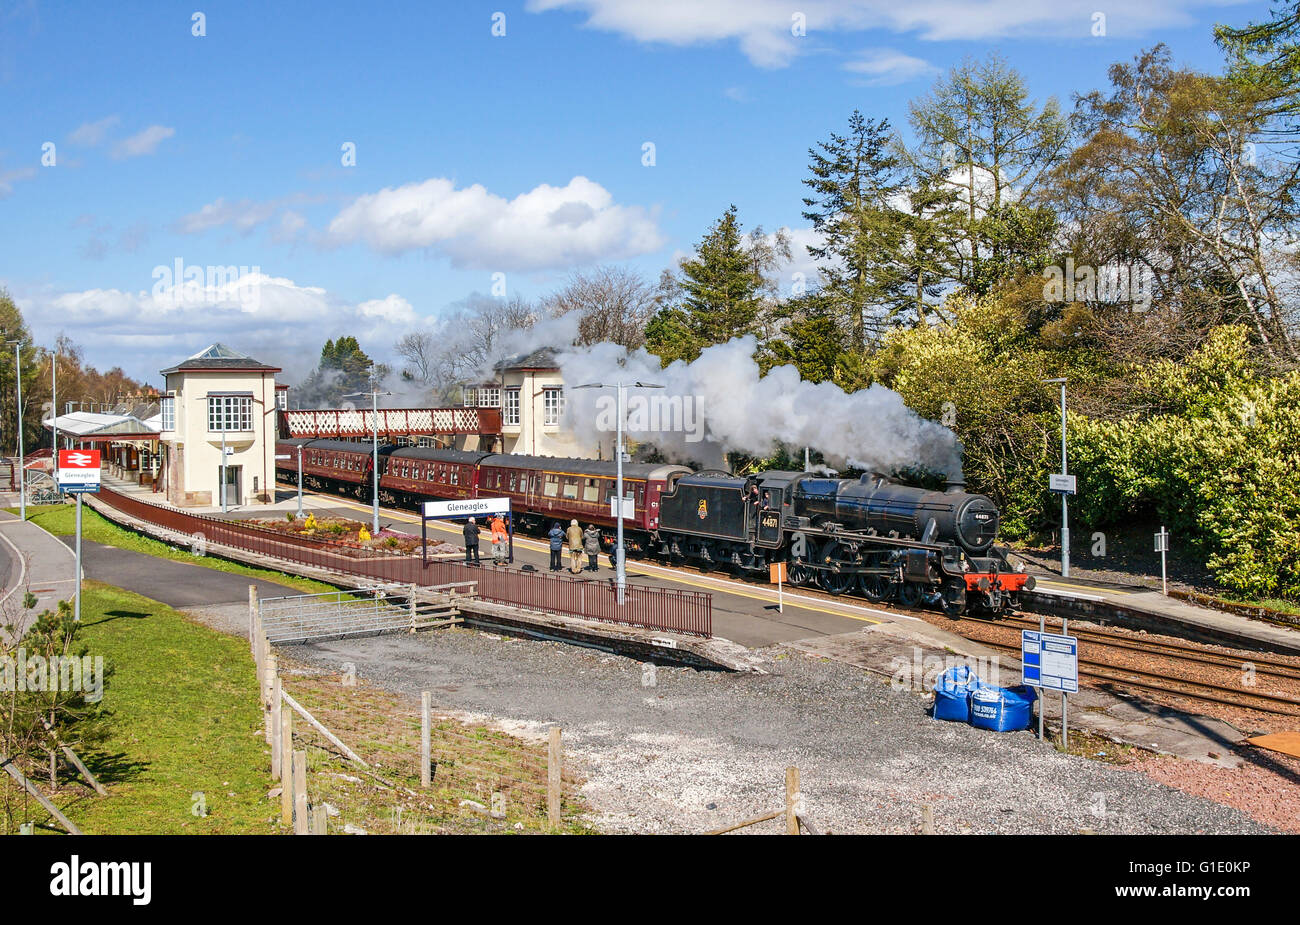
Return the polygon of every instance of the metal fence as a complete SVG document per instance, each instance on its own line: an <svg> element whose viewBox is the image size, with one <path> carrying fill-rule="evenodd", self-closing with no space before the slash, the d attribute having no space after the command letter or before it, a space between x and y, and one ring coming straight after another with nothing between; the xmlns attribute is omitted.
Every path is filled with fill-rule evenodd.
<svg viewBox="0 0 1300 925"><path fill-rule="evenodd" d="M422 562L420 557L385 550L282 533L268 528L183 511L139 500L103 486L98 495L102 501L135 518L189 537L191 549L200 549L210 543L384 583L425 586L475 582L481 599L530 609L697 636L711 637L711 595L706 592L627 584L624 605L618 605L613 580L574 579L542 573L483 566L473 567L450 561Z"/></svg>

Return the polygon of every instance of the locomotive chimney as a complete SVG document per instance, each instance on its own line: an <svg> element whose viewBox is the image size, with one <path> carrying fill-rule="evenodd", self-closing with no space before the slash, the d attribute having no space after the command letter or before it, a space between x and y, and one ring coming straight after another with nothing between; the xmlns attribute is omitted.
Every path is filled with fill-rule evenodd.
<svg viewBox="0 0 1300 925"><path fill-rule="evenodd" d="M945 493L955 493L964 492L966 488L966 483L963 477L959 475L945 482Z"/></svg>

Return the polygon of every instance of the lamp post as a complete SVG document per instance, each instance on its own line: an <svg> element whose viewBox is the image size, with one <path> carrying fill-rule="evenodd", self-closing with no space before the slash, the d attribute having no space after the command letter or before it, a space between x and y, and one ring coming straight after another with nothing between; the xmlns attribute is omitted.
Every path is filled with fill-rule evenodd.
<svg viewBox="0 0 1300 925"><path fill-rule="evenodd" d="M1042 380L1047 383L1060 385L1061 399L1061 475L1068 475L1067 458L1067 442L1066 378L1054 378ZM1061 574L1064 579L1069 577L1070 552L1068 518L1068 492L1062 490L1061 565Z"/></svg>
<svg viewBox="0 0 1300 925"><path fill-rule="evenodd" d="M296 520L302 520L303 486L302 451L302 446L300 443L297 448L297 461L298 465L297 472L297 505Z"/></svg>
<svg viewBox="0 0 1300 925"><path fill-rule="evenodd" d="M379 483L380 479L378 461L378 415L377 400L380 395L392 395L388 391L381 392L376 388L369 392L350 393L342 397L364 397L368 394L372 399L373 448L372 449L372 537L379 533Z"/></svg>
<svg viewBox="0 0 1300 925"><path fill-rule="evenodd" d="M576 389L603 388L616 388L616 445L615 449L616 465L616 541L615 560L617 604L624 605L626 582L624 536L624 511L623 460L624 456L623 433L624 396L626 387L647 388L664 388L663 385L637 381L630 383L620 381L613 383L589 383L575 386Z"/></svg>

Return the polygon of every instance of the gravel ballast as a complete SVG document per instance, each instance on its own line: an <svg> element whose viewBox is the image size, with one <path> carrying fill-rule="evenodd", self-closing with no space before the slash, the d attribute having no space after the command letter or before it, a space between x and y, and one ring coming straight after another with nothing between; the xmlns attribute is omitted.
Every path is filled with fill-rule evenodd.
<svg viewBox="0 0 1300 925"><path fill-rule="evenodd" d="M562 726L566 756L577 758L593 826L612 833L699 833L782 807L786 766L800 767L805 811L820 829L843 833L912 833L919 830L922 804L933 805L936 830L942 833L1058 833L1197 834L1257 833L1271 831L1237 810L1164 785L1131 770L1057 752L1028 732L995 733L931 719L921 695L892 689L885 680L855 668L777 647L757 651L766 674L730 674L659 666L650 678L641 662L590 649L458 629L406 636L386 636L291 647L291 656L335 672L350 662L368 682L414 697L429 689L439 710L488 719L518 734L540 736L551 723ZM746 830L754 833L780 830L778 819Z"/></svg>

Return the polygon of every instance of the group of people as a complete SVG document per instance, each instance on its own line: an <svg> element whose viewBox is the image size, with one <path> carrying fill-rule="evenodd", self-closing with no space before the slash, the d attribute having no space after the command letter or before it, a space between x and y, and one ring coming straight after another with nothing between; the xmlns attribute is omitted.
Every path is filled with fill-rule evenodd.
<svg viewBox="0 0 1300 925"><path fill-rule="evenodd" d="M575 574L583 571L582 560L583 554L587 556L588 563L584 570L593 572L598 570L598 557L601 549L600 532L594 525L589 525L584 531L577 520L573 518L567 530L563 530L559 522L553 524L548 534L550 553L550 571L558 571L562 569L562 555L566 542L570 553L570 571Z"/></svg>
<svg viewBox="0 0 1300 925"><path fill-rule="evenodd" d="M548 534L550 553L550 571L559 571L563 568L562 557L566 542L570 553L569 570L575 574L584 571L598 571L598 559L601 549L600 533L596 525L588 525L584 531L575 518L565 531L558 521L554 523ZM494 565L502 565L508 557L508 532L503 518L498 513L489 523ZM479 536L482 531L475 518L471 516L463 529L465 560L466 565L480 565ZM581 565L584 553L587 558L587 566Z"/></svg>

